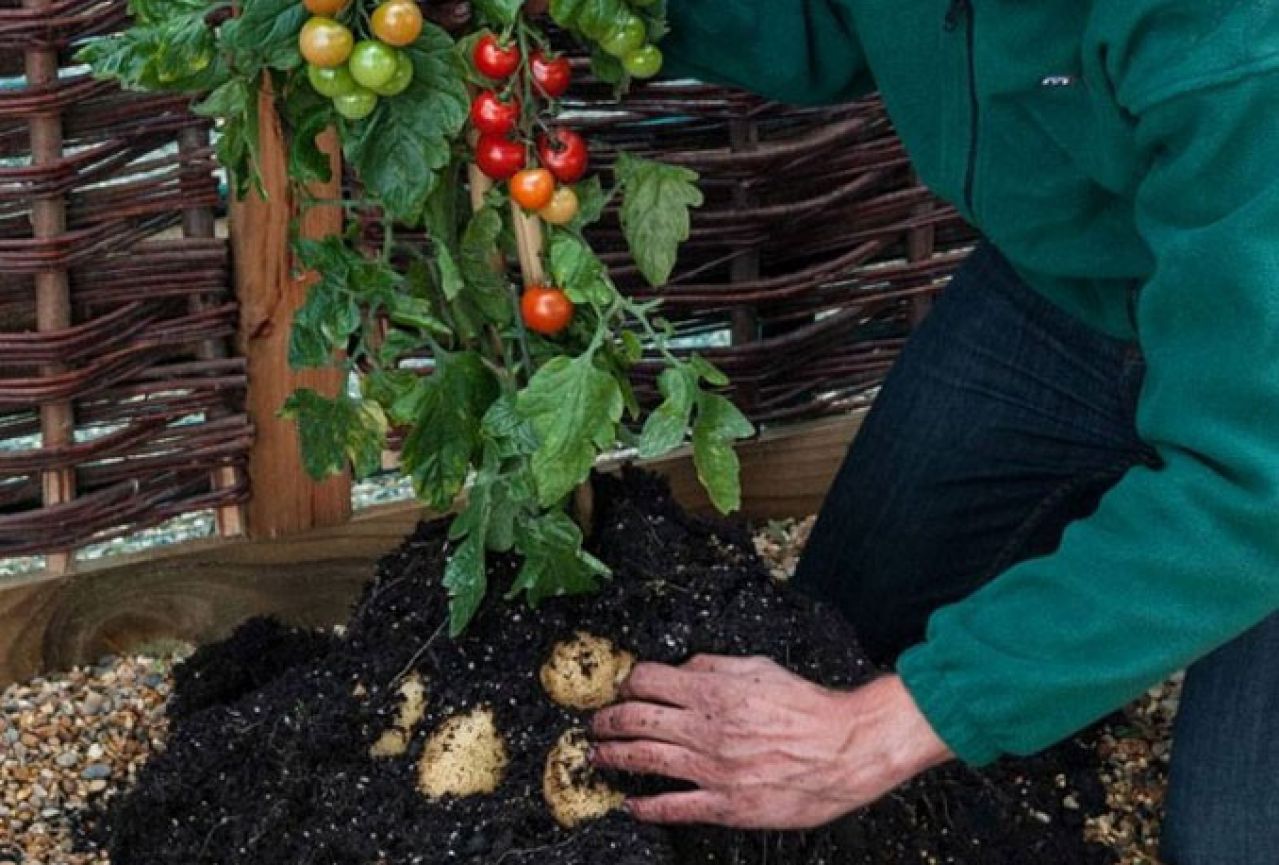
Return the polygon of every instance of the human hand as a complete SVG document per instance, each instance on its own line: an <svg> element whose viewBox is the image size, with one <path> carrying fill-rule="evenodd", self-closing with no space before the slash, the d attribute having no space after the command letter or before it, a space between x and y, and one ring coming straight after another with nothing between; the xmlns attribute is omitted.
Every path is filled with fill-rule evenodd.
<svg viewBox="0 0 1279 865"><path fill-rule="evenodd" d="M699 823L762 829L805 829L823 825L871 803L924 770L950 760L953 756L929 725L898 676L883 677L849 693L826 689L800 678L767 659L698 656L679 668L650 664L638 664L623 688L625 702L597 713L592 724L598 741L593 760L601 767L692 782L699 789L631 800L626 806L638 820L657 823Z"/></svg>

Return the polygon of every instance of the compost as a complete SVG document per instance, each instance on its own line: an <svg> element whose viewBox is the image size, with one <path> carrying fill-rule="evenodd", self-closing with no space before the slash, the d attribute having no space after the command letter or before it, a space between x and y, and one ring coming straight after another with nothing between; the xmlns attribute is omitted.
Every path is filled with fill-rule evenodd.
<svg viewBox="0 0 1279 865"><path fill-rule="evenodd" d="M568 831L551 817L541 791L546 756L566 732L583 726L587 715L552 704L539 679L539 668L558 643L581 632L601 635L640 659L677 663L696 653L768 655L803 676L833 686L851 686L876 673L839 616L773 581L742 528L691 518L675 504L660 480L633 472L598 479L593 551L614 569L614 577L597 596L554 599L534 612L502 602L497 590L463 639L448 639L441 573L450 550L446 524L424 524L400 549L384 560L340 635L296 632L270 621L251 622L225 642L202 649L177 673L170 741L143 769L135 786L85 825L88 839L109 849L113 865L392 865L460 863L516 865L828 865L948 863L959 865L1098 865L1115 861L1114 853L1083 840L1084 820L1105 811L1094 746L1086 736L1038 757L978 772L946 766L835 827L807 833L764 833L641 826L619 812ZM503 781L491 795L431 801L418 791L419 761L431 737L449 718L487 706L505 740L508 760ZM392 757L370 752L402 718L405 682L424 682L425 710ZM626 792L649 792L660 786L650 780L608 778ZM509 586L516 563L500 561L490 575L495 586Z"/></svg>

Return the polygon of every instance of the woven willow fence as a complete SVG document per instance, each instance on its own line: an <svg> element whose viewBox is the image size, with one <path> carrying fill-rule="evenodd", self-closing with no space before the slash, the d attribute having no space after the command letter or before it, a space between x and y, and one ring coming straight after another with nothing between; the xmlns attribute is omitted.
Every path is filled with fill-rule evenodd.
<svg viewBox="0 0 1279 865"><path fill-rule="evenodd" d="M68 49L80 38L123 26L126 0L0 0L0 322L0 557L49 552L51 565L66 564L66 551L195 510L219 509L224 533L241 531L235 507L250 495L248 466L254 427L245 412L246 364L230 346L238 322L226 241L214 236L219 200L207 129L179 100L122 94L73 68ZM684 337L732 376L739 405L764 424L844 411L877 384L972 237L956 214L920 188L877 100L830 109L796 110L723 89L684 82L641 87L618 105L604 88L586 86L577 96L578 119L606 168L619 149L689 166L702 174L708 204L695 214L693 234L670 285L657 292L646 287L626 257L615 213L607 215L593 236L624 292L664 299L664 313ZM641 365L636 378L640 397L653 397L652 369ZM257 495L280 495L277 472Z"/></svg>
<svg viewBox="0 0 1279 865"><path fill-rule="evenodd" d="M248 493L241 467L251 443L249 420L236 408L246 385L242 362L229 356L227 340L236 327L226 242L215 237L214 209L219 202L207 127L187 113L184 101L123 94L72 67L67 51L78 39L123 25L125 3L87 0L8 0L0 5L0 276L0 482L0 557L48 552L53 569L66 565L66 552L89 542L114 537L192 510L232 507Z"/></svg>

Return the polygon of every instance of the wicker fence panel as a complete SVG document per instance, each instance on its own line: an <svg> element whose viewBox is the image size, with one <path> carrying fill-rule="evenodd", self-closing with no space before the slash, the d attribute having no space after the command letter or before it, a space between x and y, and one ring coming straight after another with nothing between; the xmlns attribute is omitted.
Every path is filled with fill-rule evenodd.
<svg viewBox="0 0 1279 865"><path fill-rule="evenodd" d="M241 406L246 383L243 363L227 347L237 325L226 240L214 236L219 194L207 125L187 112L186 100L126 94L90 78L69 56L79 39L124 25L126 0L3 0L0 4L0 557L53 552L52 565L76 547L128 533L195 509L222 508L224 515L247 494L242 472L252 433Z"/></svg>

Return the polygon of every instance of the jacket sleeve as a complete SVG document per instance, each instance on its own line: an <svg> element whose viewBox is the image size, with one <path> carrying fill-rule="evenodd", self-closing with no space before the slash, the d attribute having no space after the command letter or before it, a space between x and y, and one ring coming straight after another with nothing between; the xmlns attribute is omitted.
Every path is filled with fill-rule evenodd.
<svg viewBox="0 0 1279 865"><path fill-rule="evenodd" d="M1145 168L1135 203L1138 225L1156 264L1136 304L1136 324L1149 369L1138 407L1138 431L1162 456L1161 468L1134 468L1103 500L1094 515L1069 527L1056 554L1016 566L963 603L939 611L930 623L926 642L901 657L898 671L939 734L967 763L982 764L1004 753L1027 754L1042 749L1123 705L1149 685L1247 631L1279 609L1279 168L1279 59L1220 69L1211 81L1149 82L1116 91L1142 94L1127 103Z"/></svg>
<svg viewBox="0 0 1279 865"><path fill-rule="evenodd" d="M671 32L660 45L667 56L667 75L738 86L785 103L800 105L836 104L867 94L873 87L850 15L839 0L790 0L781 3L764 0L669 0L668 10Z"/></svg>

